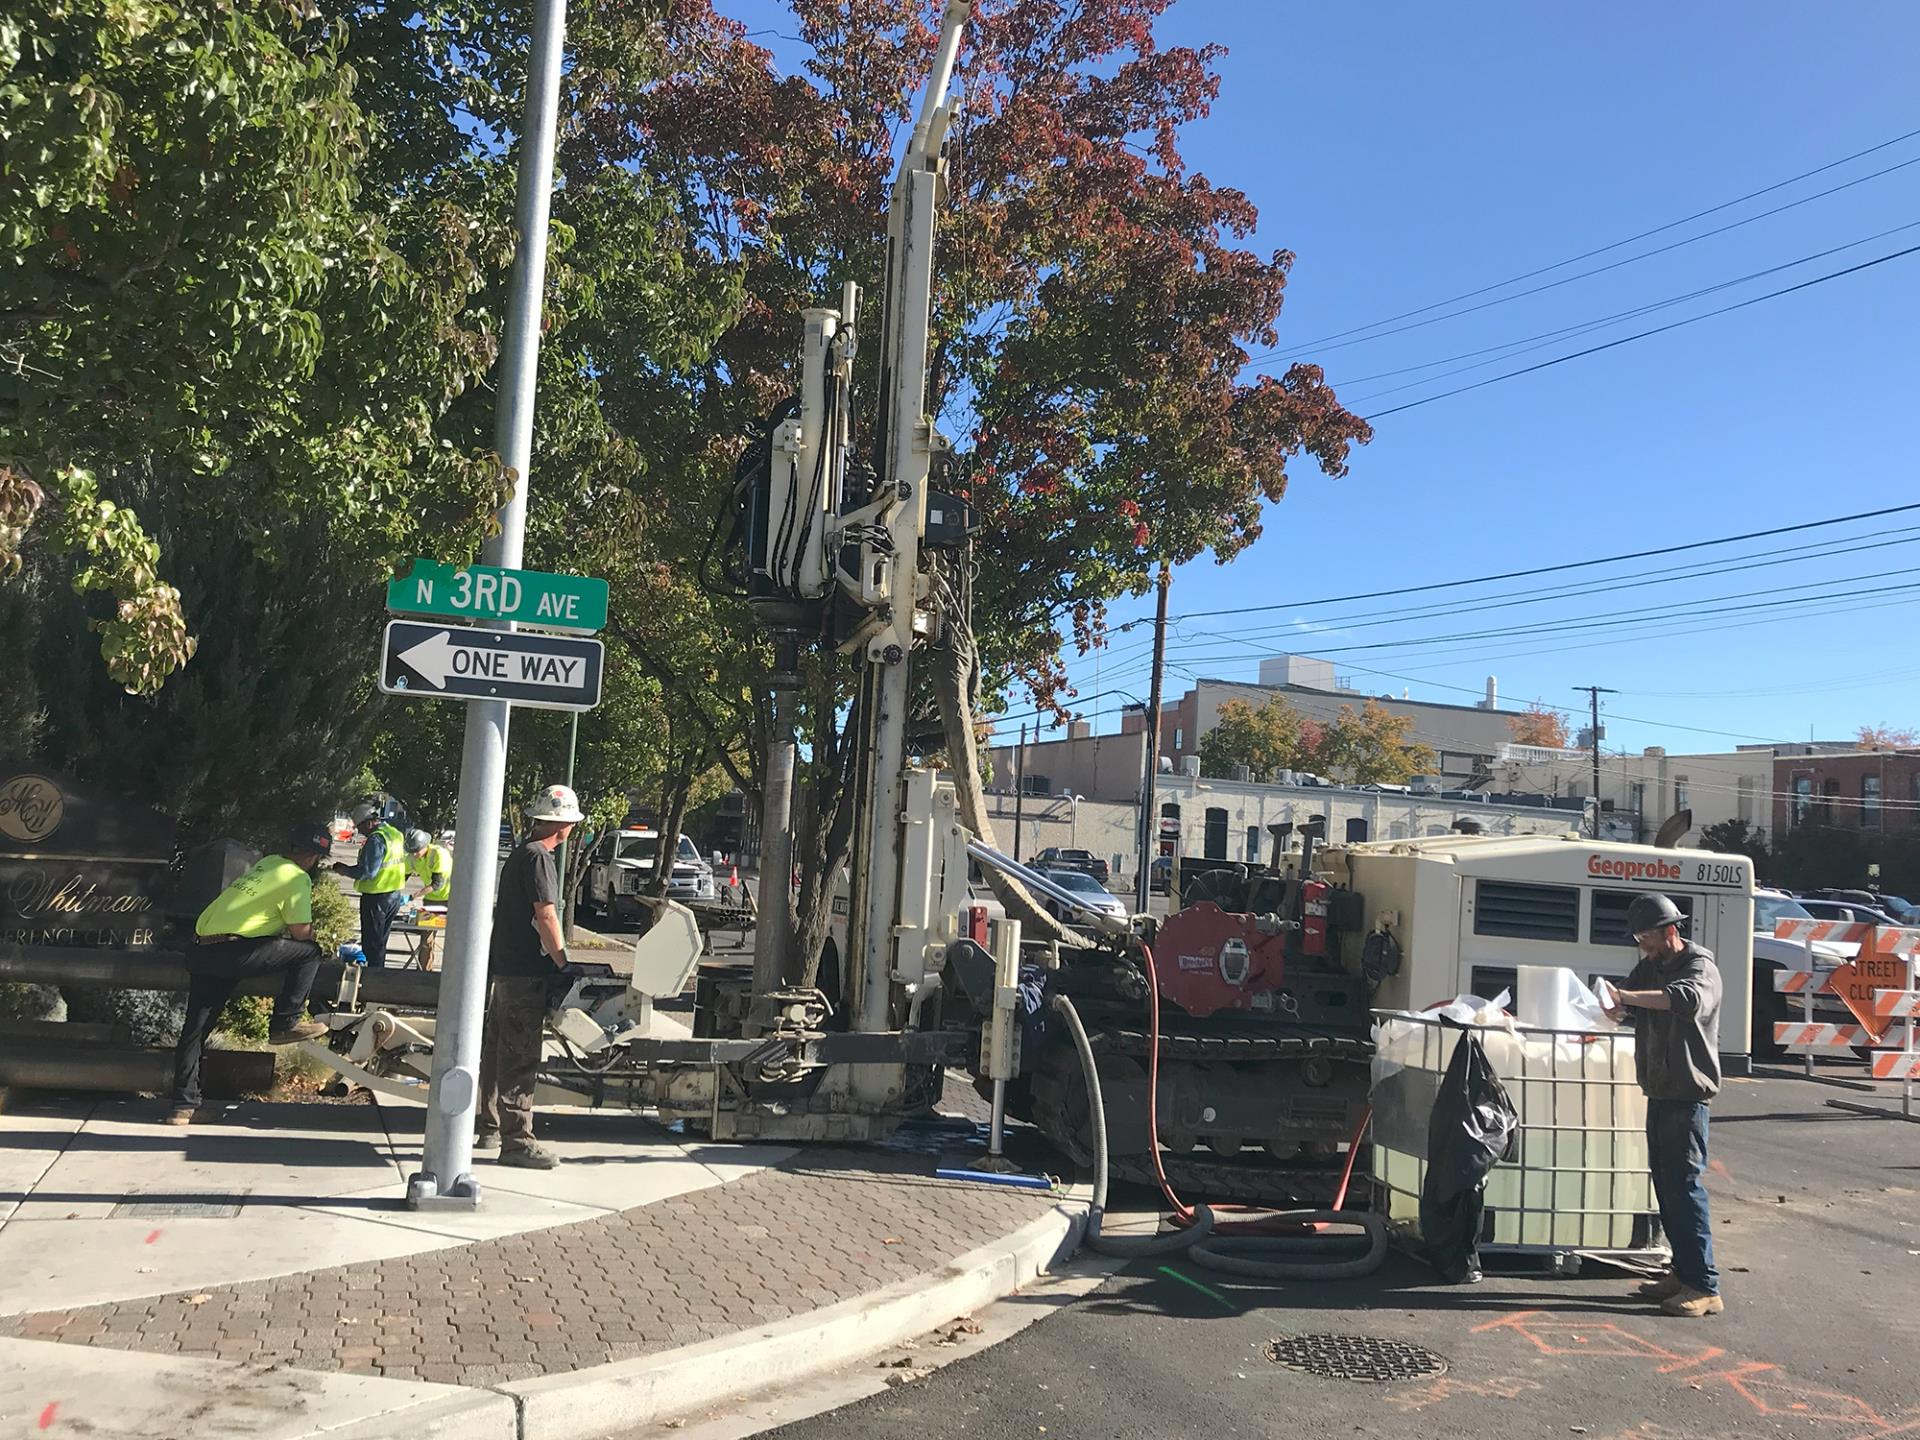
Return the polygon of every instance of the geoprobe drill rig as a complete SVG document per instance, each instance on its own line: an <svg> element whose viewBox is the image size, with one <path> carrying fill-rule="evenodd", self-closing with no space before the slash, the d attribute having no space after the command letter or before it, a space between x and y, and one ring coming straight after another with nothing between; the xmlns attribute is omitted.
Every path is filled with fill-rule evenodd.
<svg viewBox="0 0 1920 1440"><path fill-rule="evenodd" d="M1108 1098L1108 1153L1118 1173L1154 1179L1156 1118L1172 1176L1214 1195L1319 1199L1337 1178L1337 1152L1365 1108L1366 988L1318 943L1325 931L1299 888L1261 913L1229 913L1205 905L1172 918L1158 947L1152 922L1094 915L1073 895L968 833L953 783L908 757L908 711L915 652L963 599L935 594L934 556L966 545L977 523L967 502L932 487L945 445L926 413L935 225L944 183L949 85L970 6L949 0L930 82L891 192L874 433L855 452L853 386L860 295L847 284L837 307L805 313L798 392L742 463L738 496L745 557L735 576L774 643L777 670L762 831L763 892L752 979L715 970L700 979L693 1037L663 1035L651 1001L679 994L696 969L702 944L689 913L668 902L635 948L631 971L580 980L552 1018L559 1051L543 1064L541 1101L654 1109L720 1138L871 1139L930 1106L947 1067L970 1071L994 1100L996 1148L1004 1111L1026 1116L1082 1162L1097 1151L1087 1064L1095 1065ZM853 845L823 990L788 984L793 691L803 646L826 646L858 659ZM411 1089L428 1072L432 1021L384 1010L337 1018L330 1061L360 1083ZM969 877L976 865L1031 922L1027 927L970 898ZM1031 904L1035 892L1085 916L1093 937L1047 925ZM970 716L947 715L947 734L972 733ZM1070 1043L1066 999L1089 1044Z"/></svg>

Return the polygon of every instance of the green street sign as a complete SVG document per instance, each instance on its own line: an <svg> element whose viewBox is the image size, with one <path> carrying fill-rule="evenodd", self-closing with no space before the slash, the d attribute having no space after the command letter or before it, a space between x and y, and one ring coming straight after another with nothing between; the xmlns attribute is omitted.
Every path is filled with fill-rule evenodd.
<svg viewBox="0 0 1920 1440"><path fill-rule="evenodd" d="M608 583L601 579L475 565L456 568L437 561L416 558L408 575L388 581L387 608L390 612L478 620L508 621L533 627L593 633L605 626L608 607Z"/></svg>

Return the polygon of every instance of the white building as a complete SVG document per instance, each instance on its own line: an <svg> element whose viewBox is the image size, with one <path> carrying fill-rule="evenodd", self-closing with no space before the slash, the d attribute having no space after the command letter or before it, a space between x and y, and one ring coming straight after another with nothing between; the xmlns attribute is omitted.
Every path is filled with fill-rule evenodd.
<svg viewBox="0 0 1920 1440"><path fill-rule="evenodd" d="M1176 839L1181 855L1259 864L1271 859L1271 825L1291 825L1297 830L1319 820L1329 841L1392 840L1447 833L1468 820L1490 835L1551 834L1579 830L1583 824L1583 802L1530 797L1518 803L1451 792L1418 794L1399 788L1281 785L1198 777L1195 759L1180 772L1157 776L1155 852ZM1016 803L1009 776L1007 790L988 795L989 812L1000 847L1013 852L1018 812L1018 854L1029 859L1048 846L1084 848L1107 860L1116 875L1133 875L1136 869L1138 801L1097 800L1059 793L1028 794Z"/></svg>

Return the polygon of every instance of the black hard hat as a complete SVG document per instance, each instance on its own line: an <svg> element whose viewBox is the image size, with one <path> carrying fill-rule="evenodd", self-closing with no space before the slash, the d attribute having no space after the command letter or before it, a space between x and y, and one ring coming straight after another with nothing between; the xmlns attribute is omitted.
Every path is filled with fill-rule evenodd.
<svg viewBox="0 0 1920 1440"><path fill-rule="evenodd" d="M296 824L289 834L288 849L290 854L308 853L326 855L331 851L332 837L330 827L318 821L310 821Z"/></svg>
<svg viewBox="0 0 1920 1440"><path fill-rule="evenodd" d="M1627 916L1627 931L1636 936L1661 929L1667 925L1684 926L1687 918L1667 895L1656 893L1647 893L1636 896L1630 903Z"/></svg>

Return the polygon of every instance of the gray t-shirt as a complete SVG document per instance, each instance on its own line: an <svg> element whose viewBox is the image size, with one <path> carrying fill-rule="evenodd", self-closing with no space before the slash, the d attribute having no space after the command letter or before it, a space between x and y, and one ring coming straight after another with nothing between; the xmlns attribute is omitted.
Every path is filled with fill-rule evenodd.
<svg viewBox="0 0 1920 1440"><path fill-rule="evenodd" d="M1636 1038L1637 1079L1648 1099L1706 1101L1718 1094L1722 1081L1718 1044L1722 981L1711 952L1688 941L1680 953L1651 961L1642 958L1621 987L1629 990L1665 990L1672 1008L1666 1011L1632 1008L1631 1015Z"/></svg>

